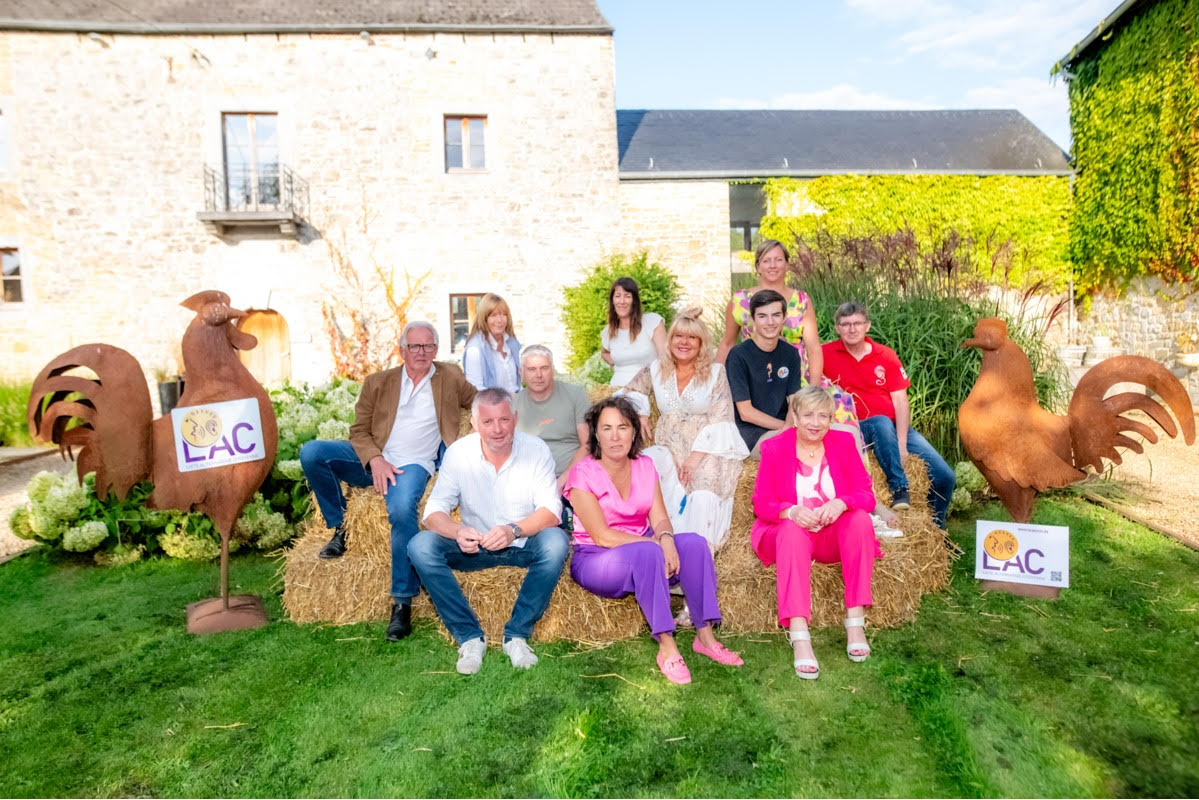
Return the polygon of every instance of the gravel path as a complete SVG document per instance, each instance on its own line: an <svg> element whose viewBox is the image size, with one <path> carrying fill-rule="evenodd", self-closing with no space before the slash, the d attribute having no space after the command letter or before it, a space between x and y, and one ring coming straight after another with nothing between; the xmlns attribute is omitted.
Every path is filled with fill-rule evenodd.
<svg viewBox="0 0 1199 800"><path fill-rule="evenodd" d="M62 473L74 469L74 463L58 457L56 448L41 454L36 450L18 450L0 447L0 562L34 544L32 542L18 538L11 533L8 526L8 518L13 510L26 502L25 488L31 478L39 471L50 470ZM25 459L29 454L34 457Z"/></svg>
<svg viewBox="0 0 1199 800"><path fill-rule="evenodd" d="M1145 454L1127 453L1121 465L1114 468L1113 477L1128 493L1127 498L1112 505L1126 509L1140 521L1159 526L1193 548L1199 549L1199 527L1195 521L1199 503L1199 443L1188 447L1180 437L1169 438L1162 435L1156 444L1145 443Z"/></svg>

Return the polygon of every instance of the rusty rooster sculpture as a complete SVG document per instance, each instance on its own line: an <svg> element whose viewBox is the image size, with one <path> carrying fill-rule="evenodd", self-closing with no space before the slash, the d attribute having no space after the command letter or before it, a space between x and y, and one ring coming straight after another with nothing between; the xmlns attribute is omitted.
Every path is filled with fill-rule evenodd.
<svg viewBox="0 0 1199 800"><path fill-rule="evenodd" d="M1180 425L1186 444L1195 442L1195 420L1189 397L1180 382L1157 362L1141 356L1119 356L1102 361L1085 373L1075 389L1065 416L1050 413L1038 405L1031 362L1017 344L1009 339L1006 323L993 317L979 320L972 337L961 345L982 350L981 373L958 413L960 435L967 453L991 486L1015 522L1029 522L1037 492L1063 487L1085 478L1084 466L1102 470L1104 458L1118 464L1122 461L1117 446L1143 453L1142 443L1125 434L1133 431L1152 443L1157 441L1157 433L1148 425L1121 415L1128 410L1143 410L1168 436L1175 437ZM1121 392L1105 399L1105 395L1115 384L1126 382L1141 384L1157 393L1178 419L1178 427L1160 402L1138 392Z"/></svg>
<svg viewBox="0 0 1199 800"><path fill-rule="evenodd" d="M186 407L249 398L257 402L264 453L261 459L187 472L179 470L171 416L153 420L148 388L137 360L124 350L105 344L81 345L53 359L35 379L27 410L29 429L37 439L56 443L67 457L78 446L77 470L80 481L90 471L96 472L96 493L102 500L111 489L122 500L135 483L150 479L155 486L148 502L152 508L202 511L211 518L221 537L220 597L188 606L189 631L200 633L251 627L266 623L260 599L250 595L228 596L228 546L233 524L271 469L277 449L277 424L267 393L238 359L237 351L255 348L257 340L234 325L245 313L230 307L230 297L221 291L203 291L180 304L197 314L182 337L182 354L188 380L179 406ZM81 366L95 372L96 380L66 373ZM70 418L81 420L82 426L66 429ZM80 399L68 401L71 393L83 395Z"/></svg>

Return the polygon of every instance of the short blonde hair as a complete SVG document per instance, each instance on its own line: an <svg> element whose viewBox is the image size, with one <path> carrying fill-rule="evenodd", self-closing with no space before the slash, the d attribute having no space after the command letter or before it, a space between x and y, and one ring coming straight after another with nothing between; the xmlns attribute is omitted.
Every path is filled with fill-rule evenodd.
<svg viewBox="0 0 1199 800"><path fill-rule="evenodd" d="M486 293L478 300L474 320L469 331L469 335L482 332L486 339L490 333L486 326L486 320L494 313L499 311L507 315L506 335L514 338L514 326L511 312L507 303L502 297L492 293Z"/></svg>
<svg viewBox="0 0 1199 800"><path fill-rule="evenodd" d="M833 396L826 390L821 387L809 385L791 395L789 399L789 411L797 420L802 413L809 411L825 411L831 416L835 412L836 406Z"/></svg>
<svg viewBox="0 0 1199 800"><path fill-rule="evenodd" d="M670 352L670 342L675 335L694 336L700 338L700 346L695 362L696 375L705 380L709 377L713 360L712 337L707 325L700 319L702 308L692 307L678 313L666 334L667 350L665 357L661 360L664 376L672 375L675 367L673 356Z"/></svg>

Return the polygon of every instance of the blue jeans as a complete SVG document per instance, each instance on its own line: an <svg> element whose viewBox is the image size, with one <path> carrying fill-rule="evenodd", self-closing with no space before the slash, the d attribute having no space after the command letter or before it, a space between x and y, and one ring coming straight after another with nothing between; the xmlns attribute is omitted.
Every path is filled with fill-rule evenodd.
<svg viewBox="0 0 1199 800"><path fill-rule="evenodd" d="M956 482L955 472L920 433L909 427L907 439L908 454L921 458L927 465L931 485L928 498L934 521L940 527L945 528L946 515ZM859 421L865 444L872 449L886 477L888 485L893 494L908 489L908 484L899 453L897 433L894 421L884 416L873 416Z"/></svg>
<svg viewBox="0 0 1199 800"><path fill-rule="evenodd" d="M346 502L340 486L343 481L353 487L371 487L373 483L370 473L363 467L349 441L312 440L301 447L300 460L305 476L314 493L327 527L336 528L343 523ZM390 594L398 602L407 603L419 593L420 583L409 561L406 547L419 530L418 507L430 476L425 469L414 464L398 465L404 471L396 477L396 484L388 486L385 501L391 529L391 550L392 570Z"/></svg>
<svg viewBox="0 0 1199 800"><path fill-rule="evenodd" d="M472 554L462 553L456 541L427 530L422 531L413 538L408 547L409 557L446 628L459 644L485 635L452 570L475 571L500 566L525 567L528 571L517 597L509 620L504 629L504 639L529 638L536 623L543 615L560 576L569 548L566 534L559 527L551 527L531 536L523 547L510 547L496 551L481 550Z"/></svg>

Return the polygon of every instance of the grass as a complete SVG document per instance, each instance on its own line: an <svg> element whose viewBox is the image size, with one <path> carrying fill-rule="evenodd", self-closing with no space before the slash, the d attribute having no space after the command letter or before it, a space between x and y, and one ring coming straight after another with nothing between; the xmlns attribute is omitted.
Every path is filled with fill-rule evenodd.
<svg viewBox="0 0 1199 800"><path fill-rule="evenodd" d="M163 559L107 571L33 553L0 567L0 751L5 753L0 792L6 795L329 796L1183 796L1199 794L1199 691L1193 667L1199 630L1198 554L1077 499L1041 500L1038 521L1072 527L1072 587L1056 604L979 591L972 577L973 520L954 521L953 534L966 550L947 593L926 599L918 621L902 629L872 632L876 654L862 666L847 662L842 632L816 632L822 678L803 684L791 675L785 644L777 637L729 637L748 663L735 671L692 657L693 686L672 687L656 674L649 638L589 651L564 643L540 645L540 666L517 673L493 650L472 679L453 674L454 650L426 624L397 646L383 642L383 623L340 627L296 626L281 619L275 561L251 556L234 561L234 590L265 594L274 622L263 630L192 639L183 630L183 606L212 592L216 568ZM981 509L984 518L1003 514L992 504Z"/></svg>

